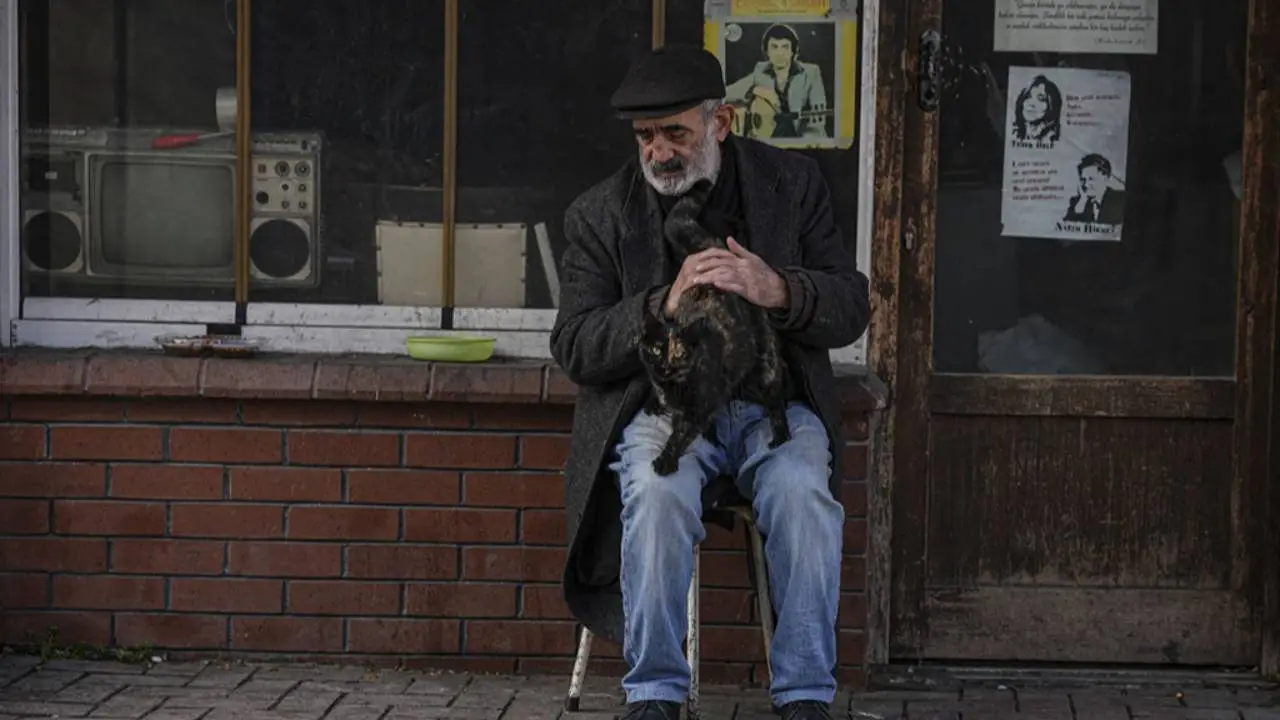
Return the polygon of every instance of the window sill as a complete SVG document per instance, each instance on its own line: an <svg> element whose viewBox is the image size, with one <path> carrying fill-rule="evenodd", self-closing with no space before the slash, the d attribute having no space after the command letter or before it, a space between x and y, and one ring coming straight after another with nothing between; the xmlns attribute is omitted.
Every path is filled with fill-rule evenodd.
<svg viewBox="0 0 1280 720"><path fill-rule="evenodd" d="M188 358L170 357L154 351L56 351L40 349L19 349L0 352L0 395L39 395L136 397L347 400L405 402L456 402L574 404L577 388L554 363L542 360L493 360L476 364L426 363L401 357L309 355L263 355L250 359ZM889 396L883 384L860 365L836 365L836 376L844 410L870 412L885 407Z"/></svg>

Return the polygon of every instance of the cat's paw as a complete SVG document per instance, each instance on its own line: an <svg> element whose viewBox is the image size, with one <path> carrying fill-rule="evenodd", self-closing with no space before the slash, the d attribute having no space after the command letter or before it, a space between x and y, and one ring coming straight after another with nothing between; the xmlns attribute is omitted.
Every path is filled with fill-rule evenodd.
<svg viewBox="0 0 1280 720"><path fill-rule="evenodd" d="M652 463L652 468L657 475L662 476L668 476L675 472L678 466L678 458L664 453L655 458Z"/></svg>

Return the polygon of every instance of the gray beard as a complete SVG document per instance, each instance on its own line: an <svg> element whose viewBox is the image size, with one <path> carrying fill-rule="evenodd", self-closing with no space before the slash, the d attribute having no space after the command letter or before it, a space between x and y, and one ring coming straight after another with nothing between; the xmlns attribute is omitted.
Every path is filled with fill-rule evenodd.
<svg viewBox="0 0 1280 720"><path fill-rule="evenodd" d="M701 145L695 152L695 160L688 164L678 176L658 177L648 163L641 158L640 163L645 179L654 190L663 196L680 196L689 191L699 180L706 179L714 184L719 174L721 161L719 144L715 140L714 129L710 129L707 136L703 138Z"/></svg>

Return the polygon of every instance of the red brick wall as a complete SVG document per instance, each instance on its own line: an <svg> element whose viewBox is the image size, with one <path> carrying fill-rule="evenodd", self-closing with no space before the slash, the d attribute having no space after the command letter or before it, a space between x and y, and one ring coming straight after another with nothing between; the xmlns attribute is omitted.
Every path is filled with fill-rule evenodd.
<svg viewBox="0 0 1280 720"><path fill-rule="evenodd" d="M572 407L564 404L420 403L0 396L0 640L22 643L56 625L64 642L156 647L201 653L320 655L475 670L568 673L576 636L558 587L564 550L562 467ZM713 526L704 553L703 673L712 680L764 679L763 650L750 594L741 527L732 534ZM853 441L845 452L850 475L843 498L848 510L839 653L845 682L861 683L864 626L866 417L849 418ZM593 671L619 673L618 649L598 642Z"/></svg>

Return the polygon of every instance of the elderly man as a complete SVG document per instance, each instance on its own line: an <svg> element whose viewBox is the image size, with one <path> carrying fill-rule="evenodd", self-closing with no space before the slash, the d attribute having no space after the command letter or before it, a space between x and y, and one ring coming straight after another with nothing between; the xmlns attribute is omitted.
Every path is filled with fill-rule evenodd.
<svg viewBox="0 0 1280 720"><path fill-rule="evenodd" d="M844 513L837 499L842 431L828 350L855 342L869 322L868 286L833 221L828 189L811 159L728 134L733 110L721 102L725 89L719 61L700 47L670 47L654 51L634 66L612 98L616 113L631 122L639 151L617 173L584 193L566 211L561 300L551 339L552 354L579 389L566 476L570 550L563 581L566 600L574 615L597 634L621 643L630 669L624 679L629 718L676 718L689 689L690 670L682 652L694 545L703 539L701 492L709 481L727 474L751 503L763 535L778 623L771 650L773 706L784 719L827 718L835 691L836 629ZM649 388L637 350L646 312L668 317L687 288L708 283L766 308L782 339L797 391L787 410L792 439L773 450L763 408L735 400L718 413L715 442L699 437L669 476L657 476L650 466L671 430L668 420L642 411ZM662 219L676 199L705 177L714 188L699 220L712 232L729 239L728 250L714 249L684 257L662 237Z"/></svg>

